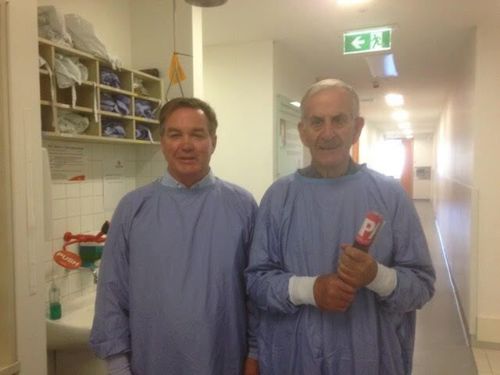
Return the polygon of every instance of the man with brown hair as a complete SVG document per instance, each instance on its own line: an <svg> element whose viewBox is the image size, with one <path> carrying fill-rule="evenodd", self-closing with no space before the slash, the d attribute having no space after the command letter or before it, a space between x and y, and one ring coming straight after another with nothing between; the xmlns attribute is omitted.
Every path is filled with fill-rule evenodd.
<svg viewBox="0 0 500 375"><path fill-rule="evenodd" d="M177 98L166 103L160 113L161 147L168 165L165 174L161 179L127 194L121 201L114 214L103 255L97 292L96 311L91 337L91 344L98 356L107 360L110 374L162 374L211 375L257 374L256 349L247 317L246 298L243 275L248 259L248 252L253 230L256 203L249 193L236 185L220 180L212 174L209 164L216 145L217 118L209 104L194 98Z"/></svg>

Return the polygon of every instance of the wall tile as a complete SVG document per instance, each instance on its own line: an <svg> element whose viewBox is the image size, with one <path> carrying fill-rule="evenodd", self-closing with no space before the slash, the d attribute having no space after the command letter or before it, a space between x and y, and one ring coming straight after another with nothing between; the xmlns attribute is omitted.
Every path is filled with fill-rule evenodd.
<svg viewBox="0 0 500 375"><path fill-rule="evenodd" d="M166 163L165 159L160 147L158 145L158 148L153 148L152 151L152 155L151 159L154 161L160 161L164 163Z"/></svg>
<svg viewBox="0 0 500 375"><path fill-rule="evenodd" d="M93 183L89 181L86 181L81 184L81 196L83 197L92 196L93 194Z"/></svg>
<svg viewBox="0 0 500 375"><path fill-rule="evenodd" d="M136 175L139 177L150 177L152 174L152 165L151 161L138 161L136 164Z"/></svg>
<svg viewBox="0 0 500 375"><path fill-rule="evenodd" d="M90 232L94 230L93 221L93 215L89 214L90 215L82 215L81 218L81 231L82 233L86 233Z"/></svg>
<svg viewBox="0 0 500 375"><path fill-rule="evenodd" d="M64 199L56 199L52 201L52 215L53 219L59 219L64 218L67 216L66 207L66 200Z"/></svg>
<svg viewBox="0 0 500 375"><path fill-rule="evenodd" d="M102 161L104 158L104 149L109 146L102 144L92 144L90 160L93 161L97 160Z"/></svg>
<svg viewBox="0 0 500 375"><path fill-rule="evenodd" d="M76 270L71 272L68 278L68 289L69 287L68 293L71 294L81 291L82 287L81 277L80 273L83 272L88 272L85 270Z"/></svg>
<svg viewBox="0 0 500 375"><path fill-rule="evenodd" d="M146 161L151 159L153 153L151 147L149 146L144 145L138 147L136 153L136 160L139 161Z"/></svg>
<svg viewBox="0 0 500 375"><path fill-rule="evenodd" d="M92 196L88 196L90 197L85 197L81 198L81 212L82 216L85 215L93 214L94 204L93 206L94 197Z"/></svg>
<svg viewBox="0 0 500 375"><path fill-rule="evenodd" d="M74 234L78 234L81 233L81 217L79 216L75 216L77 217L71 217L67 219L67 227L69 228L68 230Z"/></svg>
<svg viewBox="0 0 500 375"><path fill-rule="evenodd" d="M102 196L103 194L103 180L101 179L99 180L94 180L93 183L93 195L96 196Z"/></svg>
<svg viewBox="0 0 500 375"><path fill-rule="evenodd" d="M51 261L53 252L52 249L52 240L48 241L44 241L43 248L44 249L43 251L42 260L45 261Z"/></svg>
<svg viewBox="0 0 500 375"><path fill-rule="evenodd" d="M60 219L55 219L54 218L52 227L53 231L52 239L61 239L66 231L67 229L67 222L66 218L62 218Z"/></svg>
<svg viewBox="0 0 500 375"><path fill-rule="evenodd" d="M52 183L51 189L52 191L52 197L53 199L57 199L66 198L66 187L64 183Z"/></svg>
<svg viewBox="0 0 500 375"><path fill-rule="evenodd" d="M104 209L103 196L101 195L97 196L94 196L92 199L93 203L93 213L100 213L104 211Z"/></svg>
<svg viewBox="0 0 500 375"><path fill-rule="evenodd" d="M80 188L81 182L70 182L66 184L66 190L67 198L76 198L81 196Z"/></svg>
<svg viewBox="0 0 500 375"><path fill-rule="evenodd" d="M68 217L72 217L81 215L81 203L80 198L69 198L71 199L67 199L66 203L67 215Z"/></svg>
<svg viewBox="0 0 500 375"><path fill-rule="evenodd" d="M106 219L104 213L100 213L98 214L94 214L93 217L93 227L96 228L95 230L96 234L98 232L105 221Z"/></svg>
<svg viewBox="0 0 500 375"><path fill-rule="evenodd" d="M46 283L51 281L54 276L54 266L57 265L54 261L50 260L44 263L44 269L45 281Z"/></svg>
<svg viewBox="0 0 500 375"><path fill-rule="evenodd" d="M159 160L161 161L153 161L152 164L152 177L159 177L164 175L167 167L166 162L163 160Z"/></svg>
<svg viewBox="0 0 500 375"><path fill-rule="evenodd" d="M104 161L119 159L124 162L123 187L120 192L123 196L141 184L147 184L162 174L165 168L165 163L159 147L142 146L95 144L84 144L85 168L87 180L76 182L52 183L53 227L52 241L47 241L43 249L44 265L44 273L47 290L47 299L51 280L53 276L61 292L64 313L64 302L84 293L95 291L92 273L87 270L74 270L70 271L56 264L52 259L53 254L62 248L64 242L62 238L65 232L69 231L74 234L81 233L89 233L96 234L100 229L104 221L112 218L113 210L104 211ZM77 254L77 245L71 245L67 248ZM140 159L141 171L136 167Z"/></svg>

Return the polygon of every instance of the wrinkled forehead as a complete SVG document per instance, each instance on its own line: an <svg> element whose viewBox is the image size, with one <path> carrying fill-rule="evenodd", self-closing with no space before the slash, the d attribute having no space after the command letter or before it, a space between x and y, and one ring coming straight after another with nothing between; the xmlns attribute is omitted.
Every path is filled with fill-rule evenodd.
<svg viewBox="0 0 500 375"><path fill-rule="evenodd" d="M325 88L312 93L305 99L301 108L302 110L302 117L305 118L313 115L316 116L335 116L341 114L356 115L356 102L355 98L351 92L341 87L336 87L334 88Z"/></svg>

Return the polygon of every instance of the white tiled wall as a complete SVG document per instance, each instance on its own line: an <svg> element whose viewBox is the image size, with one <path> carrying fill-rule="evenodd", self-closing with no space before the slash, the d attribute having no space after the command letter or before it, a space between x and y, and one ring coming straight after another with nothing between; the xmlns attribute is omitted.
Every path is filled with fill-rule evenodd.
<svg viewBox="0 0 500 375"><path fill-rule="evenodd" d="M163 156L159 150L159 146L139 145L125 145L78 143L83 148L85 177L85 181L74 181L52 180L51 189L52 200L51 204L52 212L52 238L45 242L44 253L47 296L52 280L60 289L64 315L64 301L81 295L94 289L93 277L90 271L86 269L73 270L69 271L55 263L52 259L53 254L63 248L63 234L68 231L74 234L85 233L97 234L105 220L111 220L112 215L115 207L107 207L105 191L105 162L111 160L120 160L124 166L124 171L118 194L120 198L128 192L138 187L151 182L163 174L166 166ZM53 141L44 141L44 146L60 143ZM74 252L78 251L76 245L72 245L67 248ZM116 199L116 193L111 198Z"/></svg>

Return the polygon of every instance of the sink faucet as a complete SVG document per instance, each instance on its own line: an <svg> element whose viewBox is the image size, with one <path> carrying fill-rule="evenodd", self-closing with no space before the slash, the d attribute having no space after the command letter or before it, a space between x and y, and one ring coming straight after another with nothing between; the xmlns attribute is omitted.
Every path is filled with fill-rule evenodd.
<svg viewBox="0 0 500 375"><path fill-rule="evenodd" d="M91 263L90 265L82 267L82 268L90 270L91 274L92 272L94 284L97 284L98 280L98 267L96 267L94 263Z"/></svg>
<svg viewBox="0 0 500 375"><path fill-rule="evenodd" d="M94 264L91 268L91 270L93 277L94 284L97 284L98 280L98 269Z"/></svg>

